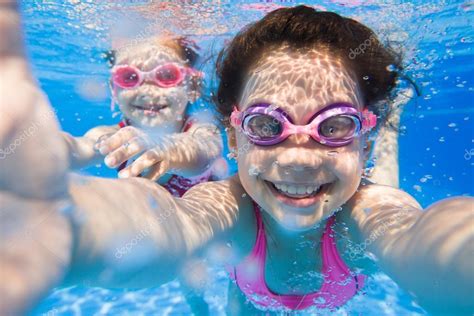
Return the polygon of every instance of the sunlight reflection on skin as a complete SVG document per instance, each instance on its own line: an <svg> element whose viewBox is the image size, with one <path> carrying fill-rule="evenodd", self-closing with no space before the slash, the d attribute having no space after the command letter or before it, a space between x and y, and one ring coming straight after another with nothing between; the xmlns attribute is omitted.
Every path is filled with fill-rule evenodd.
<svg viewBox="0 0 474 316"><path fill-rule="evenodd" d="M239 174L242 184L251 197L286 228L299 230L309 228L332 214L333 210L340 206L352 196L358 187L364 161L362 146L364 142L357 138L349 145L334 149L317 143L307 135L294 135L276 146L262 147L250 146L247 154L238 158ZM265 101L276 105L281 108L293 118L295 124L306 124L312 115L327 106L336 102L350 102L362 111L362 98L353 74L348 71L342 61L323 51L314 49L303 52L297 52L284 46L269 50L266 56L251 70L239 104L239 109L242 110L255 103ZM331 188L317 204L306 209L297 209L277 201L263 180L316 185L331 182ZM246 136L237 130L237 148L248 143ZM336 149L338 155L327 154ZM258 171L251 173L246 171L250 169Z"/></svg>

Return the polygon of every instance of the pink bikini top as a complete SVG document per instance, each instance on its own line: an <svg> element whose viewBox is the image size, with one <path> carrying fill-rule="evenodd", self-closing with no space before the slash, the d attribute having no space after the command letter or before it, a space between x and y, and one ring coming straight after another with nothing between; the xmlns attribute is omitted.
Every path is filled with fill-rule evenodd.
<svg viewBox="0 0 474 316"><path fill-rule="evenodd" d="M334 216L328 219L322 237L321 249L323 265L322 266L322 273L324 277L323 284L319 291L302 295L281 295L271 291L267 286L265 280L266 240L265 231L260 212L260 207L254 202L254 209L257 221L257 233L256 242L250 254L238 265L230 269L230 277L235 281L246 297L256 305L268 309L280 309L301 310L313 306L320 308L328 308L332 309L343 305L355 295L357 291L363 287L365 279L365 275L352 273L339 255L334 239L334 234L332 226L335 220Z"/></svg>

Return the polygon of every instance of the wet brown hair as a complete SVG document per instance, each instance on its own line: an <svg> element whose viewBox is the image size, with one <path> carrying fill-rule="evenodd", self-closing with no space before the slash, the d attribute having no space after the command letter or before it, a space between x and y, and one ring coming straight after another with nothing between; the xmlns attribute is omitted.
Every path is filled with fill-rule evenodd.
<svg viewBox="0 0 474 316"><path fill-rule="evenodd" d="M266 49L276 45L288 44L295 49L304 48L325 48L342 58L353 71L363 95L364 101L367 107L383 119L388 114L387 104L376 102L388 98L401 69L401 57L392 50L383 45L372 30L364 25L352 19L343 17L333 12L321 12L307 6L301 5L295 7L278 9L268 13L265 17L241 30L219 54L217 60L216 69L219 85L214 100L218 110L225 118L229 117L233 107L237 103L241 93L246 75L250 68L257 63ZM355 58L351 58L357 49L368 40L372 41L366 48L363 53L359 53Z"/></svg>
<svg viewBox="0 0 474 316"><path fill-rule="evenodd" d="M158 37L154 40L158 43L162 45L172 49L186 62L189 67L195 67L199 58L199 48L195 42L184 36L168 36L164 37ZM113 49L102 53L102 57L107 63L109 67L114 67L116 60L117 50Z"/></svg>

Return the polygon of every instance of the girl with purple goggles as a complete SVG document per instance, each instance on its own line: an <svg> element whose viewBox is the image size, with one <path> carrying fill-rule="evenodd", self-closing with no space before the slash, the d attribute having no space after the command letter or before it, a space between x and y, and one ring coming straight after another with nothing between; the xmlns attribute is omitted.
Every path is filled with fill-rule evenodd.
<svg viewBox="0 0 474 316"><path fill-rule="evenodd" d="M330 105L321 111L312 116L307 125L294 125L289 115L282 110L268 103L258 103L241 112L235 106L230 118L232 126L241 128L244 134L255 144L261 146L268 146L277 144L283 141L293 134L305 134L309 135L316 141L321 144L331 147L335 147L344 146L352 142L354 138L369 131L376 126L376 116L370 111L366 110L359 112L351 103L337 103Z"/></svg>

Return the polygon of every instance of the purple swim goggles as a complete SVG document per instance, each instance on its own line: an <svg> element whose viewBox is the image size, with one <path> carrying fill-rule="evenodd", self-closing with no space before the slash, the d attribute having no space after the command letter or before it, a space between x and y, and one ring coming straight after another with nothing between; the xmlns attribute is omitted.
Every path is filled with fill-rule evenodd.
<svg viewBox="0 0 474 316"><path fill-rule="evenodd" d="M309 135L316 141L321 144L331 147L335 147L344 146L352 142L354 138L371 130L376 124L376 116L370 111L366 110L359 112L351 103L338 103L330 105L312 116L307 125L294 125L289 115L279 108L267 103L259 103L249 107L241 113L235 106L230 118L232 126L241 128L243 132L250 140L253 143L260 146L269 146L282 142L291 135L296 134L305 134Z"/></svg>

